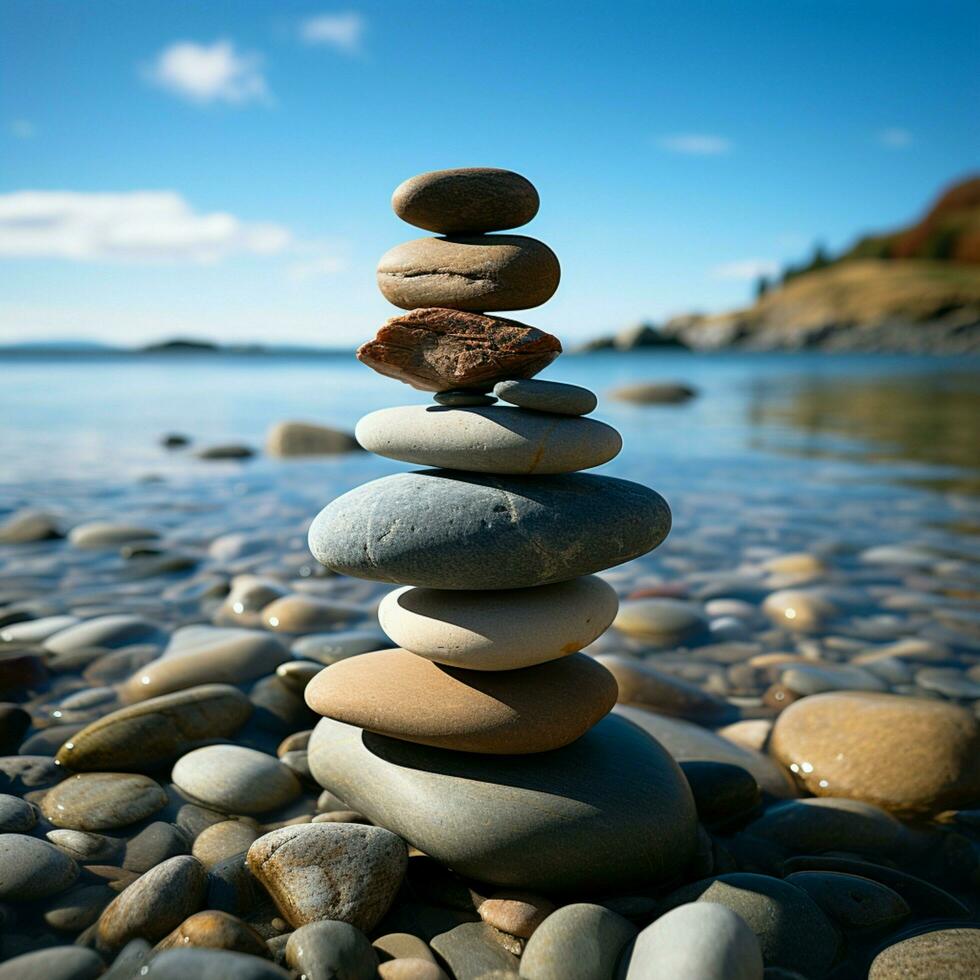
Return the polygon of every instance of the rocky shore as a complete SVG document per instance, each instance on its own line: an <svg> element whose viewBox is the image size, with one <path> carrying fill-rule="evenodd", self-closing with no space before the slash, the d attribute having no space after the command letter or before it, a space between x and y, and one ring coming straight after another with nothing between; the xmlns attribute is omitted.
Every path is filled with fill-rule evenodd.
<svg viewBox="0 0 980 980"><path fill-rule="evenodd" d="M434 393L433 406L383 409L361 420L356 437L369 452L429 470L385 475L368 452L313 462L120 485L59 482L24 490L0 485L0 978L45 977L440 980L672 978L974 978L980 969L980 649L977 553L957 526L975 519L966 499L898 487L885 494L808 468L751 475L721 459L685 469L657 464L654 426L643 471L628 461L616 477L578 472L619 456L617 436L588 390L531 378L561 347L541 331L475 309L462 315L399 314L363 350L362 360ZM510 203L515 225L533 216L526 180L478 175ZM450 178L431 175L395 196L408 219L440 232L419 190ZM491 207L462 230L490 237Z"/></svg>

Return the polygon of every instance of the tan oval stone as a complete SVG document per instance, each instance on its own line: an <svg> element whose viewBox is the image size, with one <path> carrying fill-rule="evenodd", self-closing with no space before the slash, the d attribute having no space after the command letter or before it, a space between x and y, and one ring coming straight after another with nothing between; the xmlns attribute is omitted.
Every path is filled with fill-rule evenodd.
<svg viewBox="0 0 980 980"><path fill-rule="evenodd" d="M424 173L408 179L398 186L392 196L392 208L401 219L420 228L444 234L496 231L517 227L529 222L538 211L539 197L535 188L525 177L507 169L475 167L446 169Z"/></svg>
<svg viewBox="0 0 980 980"><path fill-rule="evenodd" d="M259 835L257 828L250 822L239 820L226 820L207 827L195 838L191 853L209 870L227 858L247 851Z"/></svg>
<svg viewBox="0 0 980 980"><path fill-rule="evenodd" d="M99 944L108 949L120 948L133 938L142 938L152 943L162 938L203 905L207 884L207 873L196 859L186 854L165 860L141 876L117 896L102 913L96 927Z"/></svg>
<svg viewBox="0 0 980 980"><path fill-rule="evenodd" d="M370 413L358 422L355 432L358 442L367 450L381 456L422 465L469 471L520 475L568 473L599 466L615 457L622 447L622 437L611 426L594 419L558 416L501 406L456 408L418 405L387 408Z"/></svg>
<svg viewBox="0 0 980 980"><path fill-rule="evenodd" d="M65 742L55 758L58 764L73 770L142 770L146 767L168 762L200 740L229 736L245 723L252 711L252 705L244 694L230 685L205 685L147 700L115 711L88 725Z"/></svg>
<svg viewBox="0 0 980 980"><path fill-rule="evenodd" d="M796 632L813 632L819 630L836 615L837 611L833 604L818 593L804 590L785 589L771 593L762 603L762 611L778 626Z"/></svg>
<svg viewBox="0 0 980 980"><path fill-rule="evenodd" d="M814 795L846 797L872 803L903 816L925 815L974 804L980 795L980 728L969 712L946 702L878 693L834 692L804 698L788 706L777 719L770 741L770 752L793 771L799 781Z"/></svg>
<svg viewBox="0 0 980 980"><path fill-rule="evenodd" d="M403 650L387 650L363 655L325 668L306 689L307 704L321 715L368 730L412 742L470 752L496 754L522 754L543 752L569 744L587 731L612 709L617 695L613 676L588 656L577 654L517 671L470 671L439 665Z"/></svg>
<svg viewBox="0 0 980 980"><path fill-rule="evenodd" d="M123 827L137 822L161 809L167 802L167 795L157 782L146 776L133 773L85 773L71 776L47 792L41 804L42 813L55 827L94 831Z"/></svg>
<svg viewBox="0 0 980 980"><path fill-rule="evenodd" d="M482 920L497 929L508 934L522 938L529 938L535 930L555 909L554 903L544 897L524 892L501 891L493 894L479 905L477 910Z"/></svg>
<svg viewBox="0 0 980 980"><path fill-rule="evenodd" d="M478 235L417 239L394 247L381 258L377 271L378 286L387 300L399 308L438 307L478 312L527 309L541 305L551 298L559 284L560 270L558 259L548 246L532 238L513 235Z"/></svg>
<svg viewBox="0 0 980 980"><path fill-rule="evenodd" d="M401 647L435 662L475 670L510 670L535 665L577 652L590 644L606 630L617 613L618 599L615 590L599 576L586 576L551 585L519 589L479 591L452 591L407 587L391 591L382 601L377 614L383 631Z"/></svg>
<svg viewBox="0 0 980 980"><path fill-rule="evenodd" d="M176 691L211 683L238 685L273 672L279 664L289 659L289 652L277 638L265 632L242 629L217 629L205 628L190 641L168 649L161 657L145 665L119 688L122 701L132 703Z"/></svg>

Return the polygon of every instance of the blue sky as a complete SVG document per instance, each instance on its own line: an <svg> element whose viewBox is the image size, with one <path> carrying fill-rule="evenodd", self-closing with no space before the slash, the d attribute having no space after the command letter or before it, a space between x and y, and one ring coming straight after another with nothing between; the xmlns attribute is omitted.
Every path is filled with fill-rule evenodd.
<svg viewBox="0 0 980 980"><path fill-rule="evenodd" d="M341 346L365 340L393 310L376 291L373 268L384 250L423 233L397 220L388 206L393 187L418 171L485 164L516 169L537 184L543 206L526 232L551 244L563 264L562 286L547 306L514 315L575 341L646 318L735 306L747 299L756 272L806 255L815 240L840 248L862 230L887 228L915 217L943 185L980 165L980 5L974 2L837 2L825 0L600 3L540 0L396 0L356 3L0 0L0 340L83 337L135 343L176 334Z"/></svg>

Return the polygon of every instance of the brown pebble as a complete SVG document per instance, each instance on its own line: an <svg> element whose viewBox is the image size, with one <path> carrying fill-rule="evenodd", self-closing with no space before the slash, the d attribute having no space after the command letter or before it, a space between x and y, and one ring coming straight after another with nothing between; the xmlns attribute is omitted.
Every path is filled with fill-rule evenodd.
<svg viewBox="0 0 980 980"><path fill-rule="evenodd" d="M555 908L555 904L545 898L528 893L501 891L492 895L478 906L477 910L483 921L508 934L525 939L530 937L536 928Z"/></svg>

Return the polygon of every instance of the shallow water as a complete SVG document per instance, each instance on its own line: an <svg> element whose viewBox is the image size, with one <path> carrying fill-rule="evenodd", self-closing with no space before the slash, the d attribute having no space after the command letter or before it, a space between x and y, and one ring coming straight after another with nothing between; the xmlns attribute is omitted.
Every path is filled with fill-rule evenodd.
<svg viewBox="0 0 980 980"><path fill-rule="evenodd" d="M622 597L686 598L687 627L669 626L674 610L660 608L667 632L655 642L618 624L587 650L654 667L668 678L630 700L643 717L658 712L658 736L681 761L729 759L720 737L669 727L690 722L712 729L736 718L768 726L791 701L822 690L855 687L947 701L980 716L980 457L980 364L961 360L862 356L633 354L562 356L545 377L587 385L600 394L599 416L623 432L625 451L600 471L655 486L671 503L674 530L653 554L602 574ZM158 538L126 548L87 549L63 539L0 547L0 700L16 700L30 716L30 725L7 751L51 756L81 728L118 707L121 688L192 624L236 625L278 631L281 659L331 661L325 651L341 631L376 631L375 604L388 587L325 574L306 550L306 527L320 508L348 488L407 466L360 453L313 460L200 461L192 450L228 440L260 447L267 428L284 418L305 419L352 429L360 414L389 405L428 399L343 357L153 357L12 358L0 362L0 519L25 506L49 511L65 530L97 519L136 524L158 531ZM881 854L844 830L814 858L809 840L760 842L746 825L792 788L790 772L746 750L742 756L769 795L711 825L713 852L686 871L686 881L731 869L776 876L854 856L910 871L955 895L913 910L901 930L951 913L980 922L980 799L961 799L956 823L921 823ZM275 675L238 677L258 712L233 740L274 755L282 737L309 729L316 720ZM139 637L123 634L59 649L9 631L9 625L68 614L86 620L120 612L141 617ZM699 396L680 406L635 406L608 396L621 383L674 379L696 386ZM327 600L325 620L290 632L263 611L270 592ZM879 933L849 935L832 978L863 977L879 941L889 946L901 935L883 926ZM44 926L32 905L5 939L0 959L74 938ZM300 799L264 819L309 818L319 809L318 787L307 781ZM282 922L261 905L239 911L266 938L281 936ZM171 805L157 816L195 837L181 794L170 786ZM805 596L771 609L766 596L801 587L813 601L813 623ZM166 451L158 442L169 431L191 436L191 450ZM654 913L642 900L631 914L642 926ZM893 760L915 780L915 758ZM166 785L167 765L145 769ZM785 761L798 777L814 767ZM896 733L875 731L866 748ZM42 819L31 832L38 838L51 827ZM20 793L43 803L43 790ZM230 586L248 598L227 600ZM118 831L130 839L142 823Z"/></svg>

